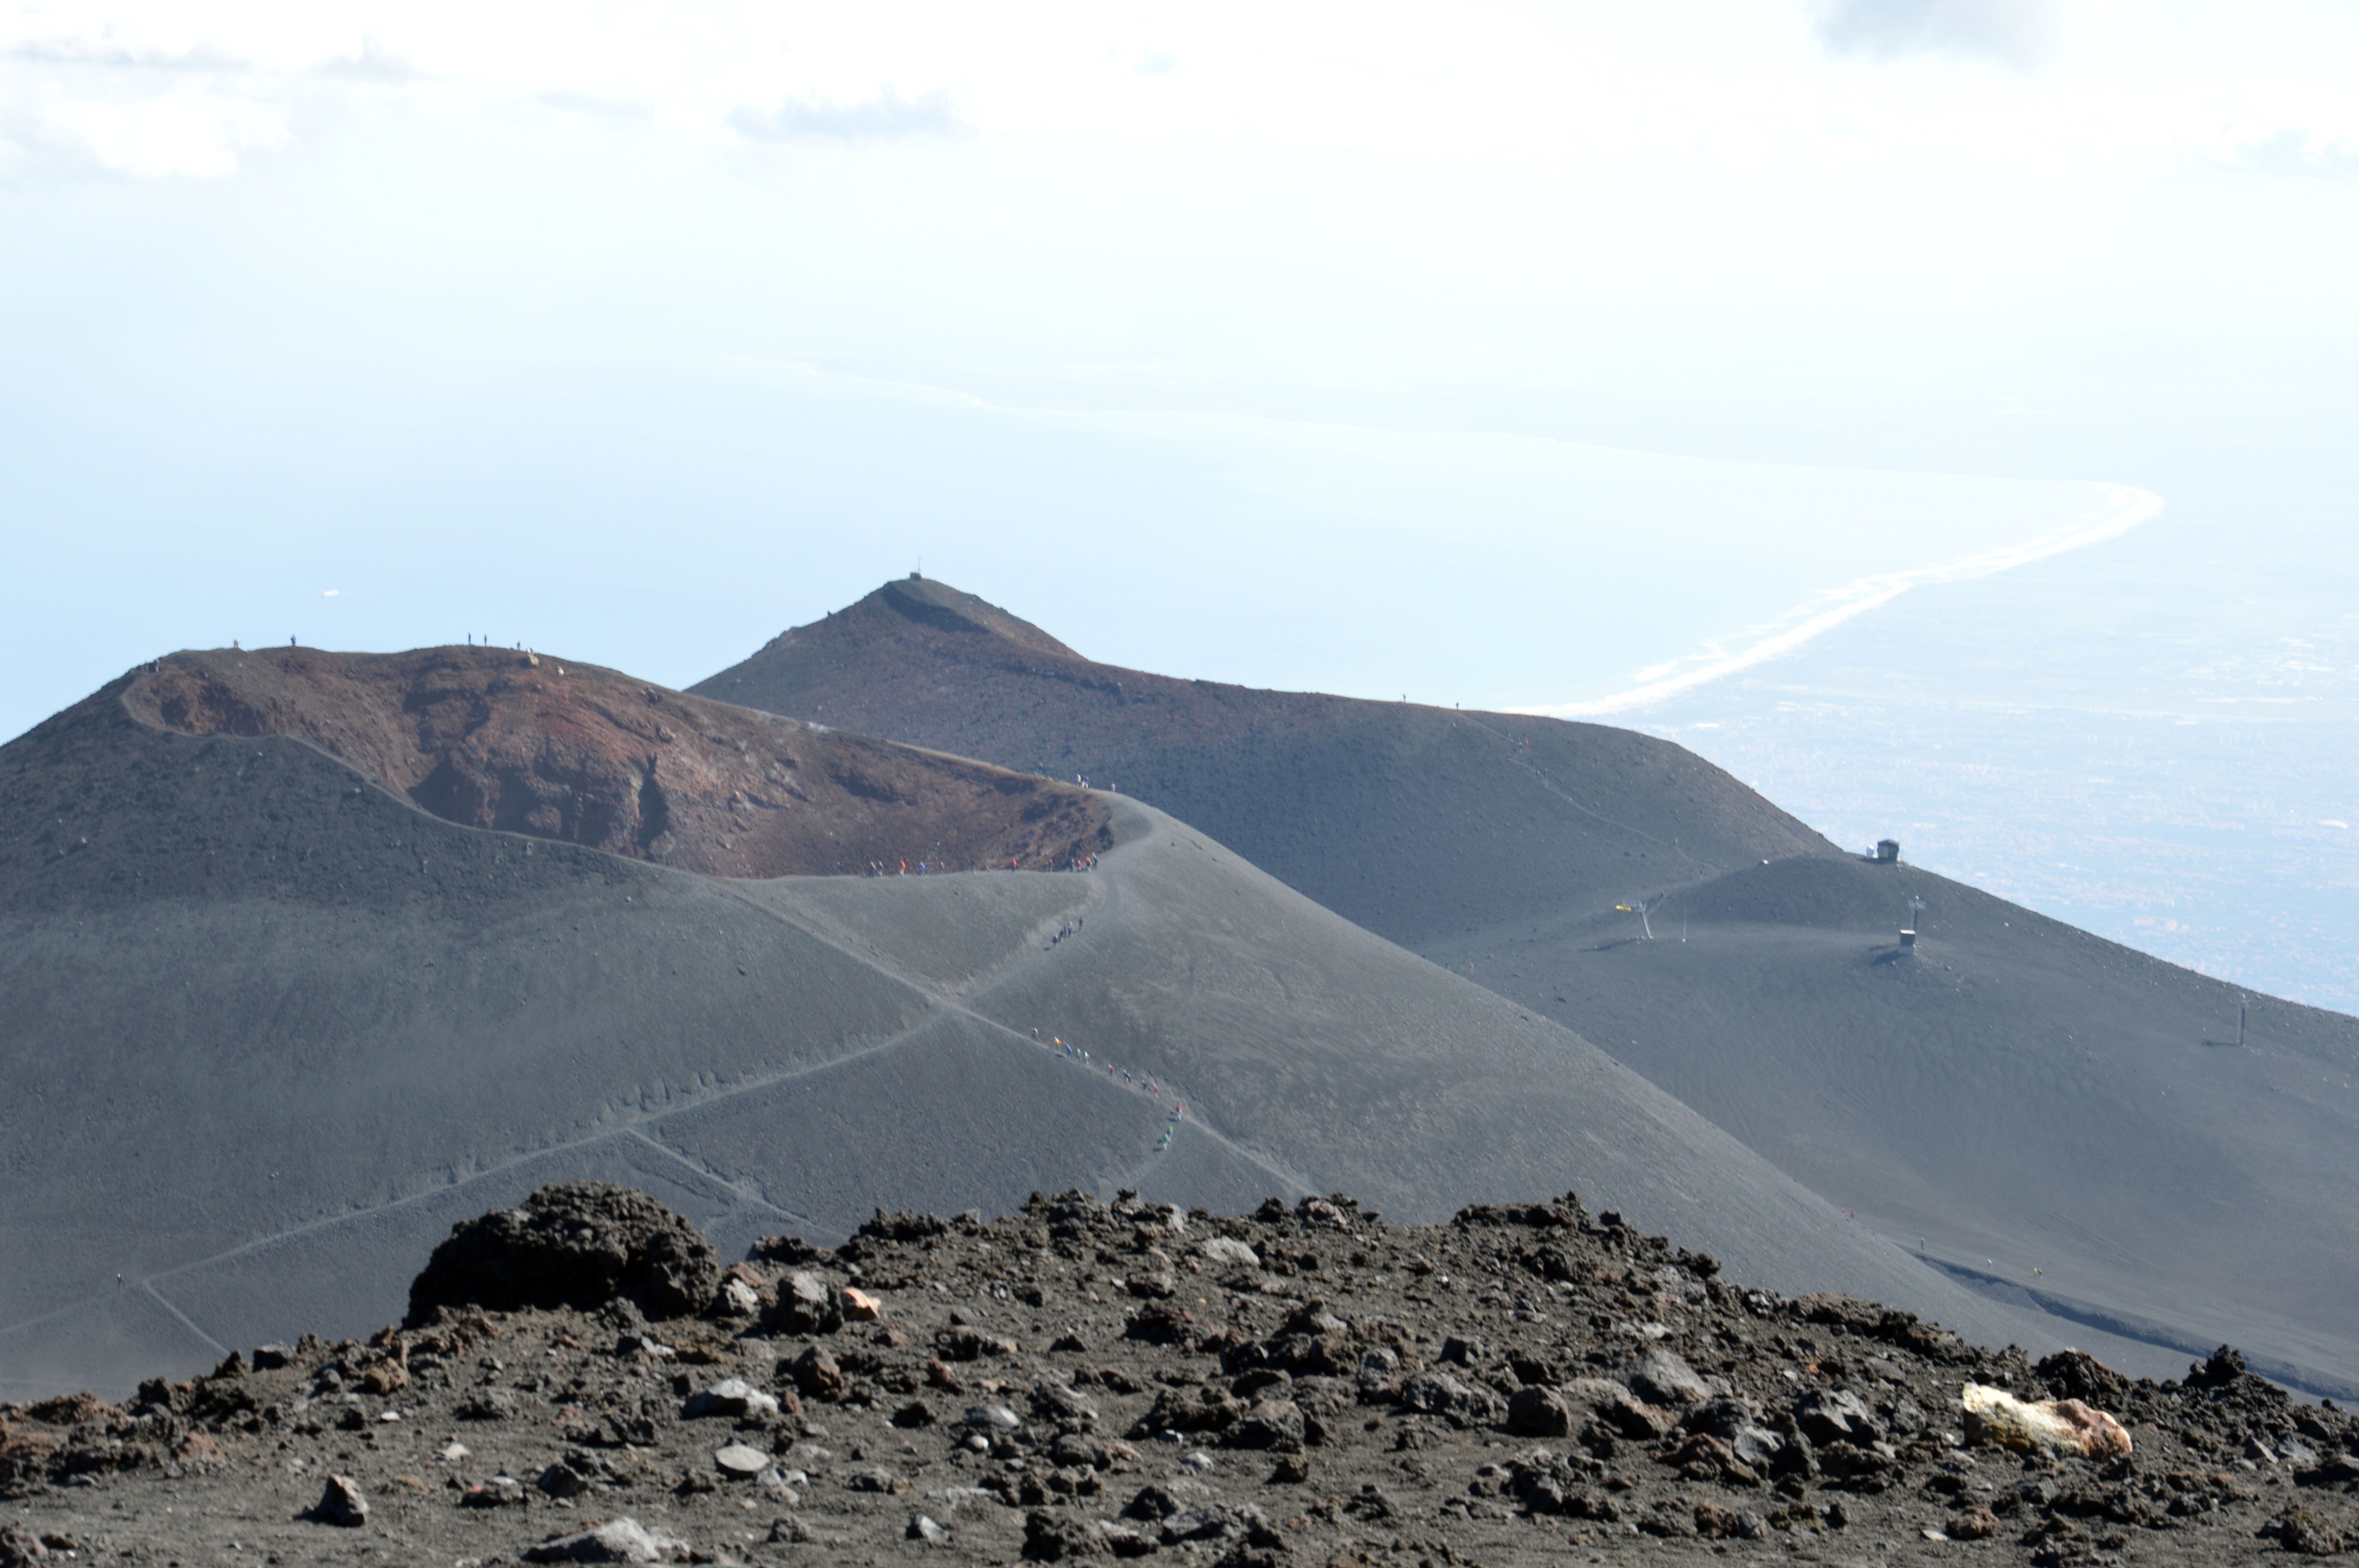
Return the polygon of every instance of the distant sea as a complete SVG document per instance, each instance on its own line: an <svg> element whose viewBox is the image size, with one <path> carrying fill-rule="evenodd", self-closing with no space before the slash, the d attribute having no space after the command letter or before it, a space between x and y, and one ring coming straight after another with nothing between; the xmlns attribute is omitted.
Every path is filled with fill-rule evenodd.
<svg viewBox="0 0 2359 1568"><path fill-rule="evenodd" d="M1908 859L2137 949L2258 991L2359 1013L2359 552L2332 518L2229 528L2201 496L2120 539L1981 580L1913 591L1785 658L1621 717L1712 758L1846 846L1893 835Z"/></svg>

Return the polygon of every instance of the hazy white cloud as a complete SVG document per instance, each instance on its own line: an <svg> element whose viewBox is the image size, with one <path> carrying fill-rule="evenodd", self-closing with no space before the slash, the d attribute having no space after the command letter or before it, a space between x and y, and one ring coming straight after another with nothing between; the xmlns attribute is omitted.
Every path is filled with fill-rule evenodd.
<svg viewBox="0 0 2359 1568"><path fill-rule="evenodd" d="M888 87L869 99L844 103L787 97L775 110L765 112L741 108L729 114L728 124L745 135L768 140L826 139L854 141L958 134L967 128L954 114L948 93L940 88L908 100Z"/></svg>
<svg viewBox="0 0 2359 1568"><path fill-rule="evenodd" d="M2055 16L2051 0L1829 0L1821 12L1818 29L1822 42L1832 50L1886 58L1921 53L1951 53L1984 56L2020 67L2033 63L2044 54L2053 36Z"/></svg>
<svg viewBox="0 0 2359 1568"><path fill-rule="evenodd" d="M273 105L224 92L180 90L152 95L56 95L0 99L0 178L29 175L147 179L224 177L234 172L243 151L284 145L289 136L284 113Z"/></svg>
<svg viewBox="0 0 2359 1568"><path fill-rule="evenodd" d="M249 61L201 46L177 50L160 48L126 46L107 42L69 38L28 40L7 50L10 59L36 65L77 68L101 71L180 73L237 74L252 69Z"/></svg>
<svg viewBox="0 0 2359 1568"><path fill-rule="evenodd" d="M264 0L46 0L38 11L0 3L0 109L18 147L78 147L79 167L122 174L122 147L138 145L141 169L224 173L266 122L274 137L333 125L341 93L408 94L419 119L486 142L512 133L516 105L648 123L650 134L723 149L738 137L854 142L957 135L1109 146L1194 147L1254 159L1247 148L1290 146L1419 159L1571 159L1660 183L1695 169L1824 175L1922 164L2047 176L2060 169L2236 165L2291 125L2305 132L2297 173L2334 169L2332 147L2359 146L2359 30L2344 0L2256 0L2243 12L2175 10L2160 19L2117 0L1669 0L1642 7L1471 0L1440 29L1321 0L1277 12L1237 5L1092 6L1045 0L984 12L942 0L883 0L869 8L723 0L625 0L589 10L529 0L486 10L454 0L332 0L300 8ZM173 99L194 143L171 156L120 127L146 100ZM1855 62L1911 55L2039 65L1995 84L1987 71L1861 71ZM190 87L220 95L220 124L201 136L192 126ZM105 146L72 143L83 123L115 125Z"/></svg>
<svg viewBox="0 0 2359 1568"><path fill-rule="evenodd" d="M335 80L391 85L402 85L424 80L427 74L403 60L387 53L375 38L364 38L358 51L351 56L328 60L312 68L315 74Z"/></svg>
<svg viewBox="0 0 2359 1568"><path fill-rule="evenodd" d="M2034 309L2121 319L2145 310L2359 309L2327 275L2358 215L2334 204L2359 135L2359 16L2344 0L2256 0L2237 15L2190 6L2156 20L2127 0L1668 0L1640 7L1585 0L1468 0L1445 27L1325 0L1291 7L1030 0L987 11L948 0L829 7L799 0L620 0L590 9L533 0L487 9L455 0L44 0L38 15L0 0L0 178L233 177L257 149L285 149L289 172L349 171L311 184L301 234L384 234L356 255L413 250L466 299L479 275L529 293L553 277L657 316L713 294L668 282L671 267L725 272L746 298L716 320L798 319L799 295L748 259L769 248L845 279L847 293L940 304L928 337L1039 312L1020 337L1086 361L1164 365L1171 357L1130 278L1168 268L1162 297L1235 291L1184 344L1305 375L1398 375L1375 335L1296 326L1355 294L1314 285L1281 311L1269 280L1351 279L1374 298L1424 300L1450 321L1419 341L1430 375L1475 376L1550 355L1519 347L1578 300L1653 307L1911 309L1937 299L2013 321ZM749 137L765 145L897 148L854 223L799 225L850 191L826 185L829 160L746 156ZM326 191L344 227L321 225Z"/></svg>
<svg viewBox="0 0 2359 1568"><path fill-rule="evenodd" d="M538 94L538 103L561 111L614 120L643 121L652 117L652 110L646 103L635 100L568 91L553 91Z"/></svg>
<svg viewBox="0 0 2359 1568"><path fill-rule="evenodd" d="M2228 160L2234 167L2263 173L2332 179L2359 178L2359 152L2343 141L2323 137L2300 129L2289 128L2243 146Z"/></svg>

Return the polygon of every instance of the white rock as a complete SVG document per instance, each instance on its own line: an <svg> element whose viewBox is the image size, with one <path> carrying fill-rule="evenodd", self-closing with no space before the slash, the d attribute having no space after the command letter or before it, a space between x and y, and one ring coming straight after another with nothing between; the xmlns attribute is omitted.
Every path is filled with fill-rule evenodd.
<svg viewBox="0 0 2359 1568"><path fill-rule="evenodd" d="M733 1443L717 1451L714 1456L715 1465L726 1474L747 1478L756 1476L770 1466L770 1456L761 1450L741 1443Z"/></svg>
<svg viewBox="0 0 2359 1568"><path fill-rule="evenodd" d="M755 1388L742 1379L734 1377L722 1380L690 1396L682 1408L683 1419L714 1416L734 1417L776 1415L780 1408L778 1399L770 1394Z"/></svg>
<svg viewBox="0 0 2359 1568"><path fill-rule="evenodd" d="M536 1563L651 1563L686 1559L690 1549L686 1541L658 1530L650 1530L625 1516L578 1535L551 1539L524 1551L525 1561Z"/></svg>
<svg viewBox="0 0 2359 1568"><path fill-rule="evenodd" d="M1200 1244L1197 1251L1203 1257L1215 1263L1258 1268L1261 1261L1253 1248L1244 1242L1227 1236L1214 1236Z"/></svg>
<svg viewBox="0 0 2359 1568"><path fill-rule="evenodd" d="M2134 1451L2130 1435L2113 1416L2073 1399L2024 1402L2001 1389L1967 1382L1961 1392L1969 1444L1992 1444L2017 1452L2038 1451L2096 1459L2128 1456Z"/></svg>

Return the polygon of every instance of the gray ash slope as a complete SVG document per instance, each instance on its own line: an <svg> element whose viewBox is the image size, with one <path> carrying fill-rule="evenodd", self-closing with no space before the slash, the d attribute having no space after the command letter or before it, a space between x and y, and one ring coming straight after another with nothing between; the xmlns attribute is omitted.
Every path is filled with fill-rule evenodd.
<svg viewBox="0 0 2359 1568"><path fill-rule="evenodd" d="M2067 1338L2119 1330L2161 1348L2114 1351L2146 1370L2231 1338L2273 1373L2319 1393L2359 1390L2359 1019L2272 999L2261 1002L2246 1050L2233 1049L2236 990L1914 868L1864 865L1680 747L1605 726L1219 686L1093 664L1038 629L940 583L903 582L781 637L696 691L1052 775L1090 774L1192 822L1340 914L1586 1036L1881 1234L1926 1249L1975 1286L2054 1318ZM1925 946L1910 960L1895 950L1913 895L1924 899ZM1653 941L1616 905L1656 902Z"/></svg>
<svg viewBox="0 0 2359 1568"><path fill-rule="evenodd" d="M0 1143L10 1202L0 1209L0 1397L107 1388L301 1331L354 1334L397 1314L416 1258L455 1221L559 1179L606 1178L651 1191L734 1249L766 1231L842 1236L877 1206L1006 1212L1034 1190L1126 1187L1229 1211L1268 1195L1346 1189L1401 1218L1436 1218L1468 1202L1568 1187L1722 1256L1734 1277L1788 1290L1836 1288L1901 1304L1988 1342L2050 1340L1870 1236L1716 1128L1567 1030L1357 929L1151 807L1104 800L1113 844L1095 873L734 879L443 821L299 738L162 731L128 710L118 684L0 750ZM1171 1104L1136 1085L1147 1076L1185 1094L1186 1116L1160 1152ZM1032 1039L1033 1028L1092 1051L1087 1068Z"/></svg>
<svg viewBox="0 0 2359 1568"><path fill-rule="evenodd" d="M1819 834L1681 747L1624 729L1188 681L1095 663L1005 611L939 582L896 581L820 622L787 631L752 657L690 689L706 696L1069 779L1082 775L1186 821L1325 906L1410 948L1515 920L1551 919L1568 905L1625 902L1640 890L1690 882L1763 859L1833 852Z"/></svg>
<svg viewBox="0 0 2359 1568"><path fill-rule="evenodd" d="M2359 1053L2349 1017L2259 996L2240 1050L2234 989L1915 867L1874 866L1845 858L1756 867L1670 896L1655 910L1656 941L1638 940L1625 915L1575 914L1544 928L1496 931L1430 949L1432 956L1582 1029L1813 1189L1929 1248L1962 1277L2017 1300L2191 1353L2233 1337L2272 1376L2348 1399L2359 1382L2359 1105L2351 1087ZM1921 898L1914 952L1899 949L1886 916Z"/></svg>
<svg viewBox="0 0 2359 1568"><path fill-rule="evenodd" d="M2085 1355L1991 1353L1870 1301L1733 1288L1713 1260L1588 1212L1577 1199L1473 1208L1430 1228L1380 1223L1341 1196L1223 1218L1138 1201L1036 1195L998 1223L882 1213L835 1250L775 1238L725 1274L701 1240L638 1193L573 1185L462 1225L433 1253L407 1326L335 1344L307 1336L187 1381L148 1380L119 1408L86 1396L0 1409L0 1563L28 1542L85 1561L602 1561L582 1538L637 1547L640 1560L748 1563L1169 1560L1228 1568L1389 1568L1581 1561L1787 1561L2223 1563L2332 1554L2359 1541L2359 1424L2345 1411L2297 1406L2222 1349L2173 1382L2128 1381ZM2121 1421L2134 1451L2104 1461L2007 1453L1960 1418L1965 1382L2088 1402Z"/></svg>

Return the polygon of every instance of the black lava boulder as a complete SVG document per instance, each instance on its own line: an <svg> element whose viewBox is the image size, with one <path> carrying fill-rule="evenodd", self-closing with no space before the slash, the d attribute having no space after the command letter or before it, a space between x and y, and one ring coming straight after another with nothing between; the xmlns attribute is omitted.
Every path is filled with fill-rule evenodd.
<svg viewBox="0 0 2359 1568"><path fill-rule="evenodd" d="M685 1219L643 1193L603 1182L575 1182L543 1187L516 1208L497 1211L455 1226L411 1285L408 1322L414 1327L429 1320L438 1306L512 1311L529 1308L594 1311L618 1300L627 1301L655 1318L692 1316L712 1302L721 1276L717 1255L702 1235Z"/></svg>

